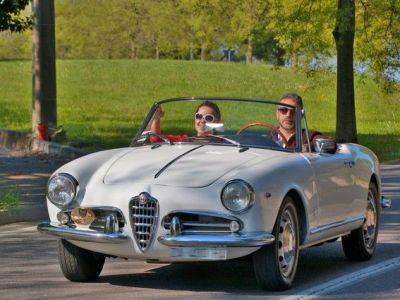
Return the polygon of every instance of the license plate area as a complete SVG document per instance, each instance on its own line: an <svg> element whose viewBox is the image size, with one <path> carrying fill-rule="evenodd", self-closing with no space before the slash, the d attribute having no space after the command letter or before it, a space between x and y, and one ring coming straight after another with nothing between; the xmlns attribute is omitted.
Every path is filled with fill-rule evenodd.
<svg viewBox="0 0 400 300"><path fill-rule="evenodd" d="M180 258L194 258L210 260L226 260L227 258L227 251L225 247L173 247L170 252L171 256L171 257Z"/></svg>

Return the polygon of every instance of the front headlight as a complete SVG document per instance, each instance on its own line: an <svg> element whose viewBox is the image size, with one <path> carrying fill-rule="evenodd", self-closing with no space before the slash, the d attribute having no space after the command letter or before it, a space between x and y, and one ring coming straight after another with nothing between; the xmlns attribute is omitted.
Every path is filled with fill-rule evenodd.
<svg viewBox="0 0 400 300"><path fill-rule="evenodd" d="M69 205L75 198L78 184L76 179L72 176L63 172L52 177L49 181L47 187L47 196L50 201L54 204L59 207L65 207Z"/></svg>
<svg viewBox="0 0 400 300"><path fill-rule="evenodd" d="M252 188L249 184L242 180L232 180L226 184L221 193L222 204L229 210L236 213L242 212L250 208L254 202L254 192Z"/></svg>

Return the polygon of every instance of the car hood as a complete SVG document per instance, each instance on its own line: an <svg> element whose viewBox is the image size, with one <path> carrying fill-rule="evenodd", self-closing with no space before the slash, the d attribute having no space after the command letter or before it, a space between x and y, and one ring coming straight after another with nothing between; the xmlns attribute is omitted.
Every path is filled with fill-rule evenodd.
<svg viewBox="0 0 400 300"><path fill-rule="evenodd" d="M259 156L258 154L248 150L248 151L239 152L239 148L235 147L225 146L195 145L163 145L159 147L145 147L135 148L115 160L108 169L103 180L105 184L114 184L139 182L143 183L173 186L180 187L203 187L211 184L226 173L239 166L245 164Z"/></svg>

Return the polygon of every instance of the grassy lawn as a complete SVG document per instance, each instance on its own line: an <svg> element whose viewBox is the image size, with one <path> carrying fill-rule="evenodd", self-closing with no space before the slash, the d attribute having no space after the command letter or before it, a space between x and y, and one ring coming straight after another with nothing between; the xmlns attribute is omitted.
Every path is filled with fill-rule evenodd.
<svg viewBox="0 0 400 300"><path fill-rule="evenodd" d="M63 126L67 134L66 144L92 150L120 147L128 145L152 103L165 98L184 96L229 96L263 98L277 100L284 92L295 91L302 95L304 100L310 127L331 135L335 134L336 77L332 73L320 72L309 78L302 72L283 68L276 70L267 65L253 65L218 63L214 62L156 60L62 60L57 62L57 85L58 125ZM367 79L363 81L356 79L357 128L359 136L359 142L375 151L382 161L400 158L400 116L398 112L400 105L400 93L384 95L372 80ZM31 61L0 61L0 128L31 130Z"/></svg>
<svg viewBox="0 0 400 300"><path fill-rule="evenodd" d="M19 205L20 193L18 186L15 186L10 189L6 190L1 190L0 193L0 210L7 210L11 209L18 208Z"/></svg>

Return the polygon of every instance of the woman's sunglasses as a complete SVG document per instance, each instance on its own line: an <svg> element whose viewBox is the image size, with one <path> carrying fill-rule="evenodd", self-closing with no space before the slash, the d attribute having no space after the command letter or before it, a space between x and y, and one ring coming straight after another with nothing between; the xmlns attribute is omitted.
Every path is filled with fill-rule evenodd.
<svg viewBox="0 0 400 300"><path fill-rule="evenodd" d="M205 114L205 115L198 113L195 114L195 119L199 120L203 120L204 119L205 121L210 123L214 122L215 118L212 114Z"/></svg>
<svg viewBox="0 0 400 300"><path fill-rule="evenodd" d="M291 113L289 114L294 114L294 109L285 107L280 107L279 109L278 107L278 111L283 115L285 115L289 112Z"/></svg>

